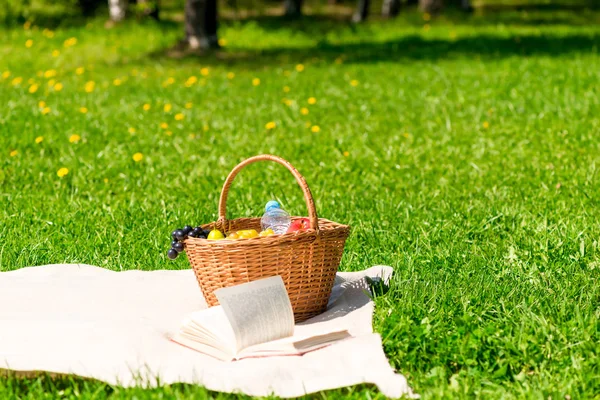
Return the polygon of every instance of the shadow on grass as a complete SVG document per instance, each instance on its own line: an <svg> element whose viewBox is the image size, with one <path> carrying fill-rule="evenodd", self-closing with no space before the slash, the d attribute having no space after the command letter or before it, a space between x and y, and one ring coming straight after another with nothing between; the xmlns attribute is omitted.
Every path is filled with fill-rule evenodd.
<svg viewBox="0 0 600 400"><path fill-rule="evenodd" d="M173 55L163 51L151 54L147 58L147 62L154 62L158 59L180 58L178 62L246 66L250 68L286 64L314 62L332 62L341 57L345 63L360 63L399 62L415 60L437 61L446 59L465 58L499 59L508 57L519 56L525 57L538 55L556 57L574 53L597 53L600 42L600 33L589 33L591 34L549 35L510 37L502 37L490 35L481 35L453 40L427 39L418 35L404 36L394 40L384 41L363 41L355 43L336 44L324 41L313 47L301 48L280 47L257 51L239 51L233 48L202 55L186 54Z"/></svg>

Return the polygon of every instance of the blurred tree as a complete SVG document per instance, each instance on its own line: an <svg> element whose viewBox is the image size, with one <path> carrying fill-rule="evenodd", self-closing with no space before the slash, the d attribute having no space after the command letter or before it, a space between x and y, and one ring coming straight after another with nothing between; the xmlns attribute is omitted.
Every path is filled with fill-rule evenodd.
<svg viewBox="0 0 600 400"><path fill-rule="evenodd" d="M400 0L383 0L382 7L382 16L385 18L391 18L396 16L399 12L401 7L401 3Z"/></svg>
<svg viewBox="0 0 600 400"><path fill-rule="evenodd" d="M127 0L109 0L108 2L110 19L115 22L122 21L125 17L128 4L127 5Z"/></svg>
<svg viewBox="0 0 600 400"><path fill-rule="evenodd" d="M137 15L146 16L150 16L156 19L159 19L159 5L158 0L134 0L136 12L137 10ZM110 19L115 22L121 21L126 17L129 4L128 0L108 0ZM96 0L80 0L80 2L92 2Z"/></svg>
<svg viewBox="0 0 600 400"><path fill-rule="evenodd" d="M301 15L302 11L302 6L303 0L284 0L284 7L285 15L291 17L295 17Z"/></svg>
<svg viewBox="0 0 600 400"><path fill-rule="evenodd" d="M186 0L185 7L185 32L187 45L193 50L205 50L219 48L217 32L217 0Z"/></svg>
<svg viewBox="0 0 600 400"><path fill-rule="evenodd" d="M442 10L443 4L443 0L419 0L419 7L422 12L427 12L425 13L433 14L437 13Z"/></svg>
<svg viewBox="0 0 600 400"><path fill-rule="evenodd" d="M370 4L370 0L358 0L357 3L357 7L352 17L352 22L356 23L365 21L368 17Z"/></svg>

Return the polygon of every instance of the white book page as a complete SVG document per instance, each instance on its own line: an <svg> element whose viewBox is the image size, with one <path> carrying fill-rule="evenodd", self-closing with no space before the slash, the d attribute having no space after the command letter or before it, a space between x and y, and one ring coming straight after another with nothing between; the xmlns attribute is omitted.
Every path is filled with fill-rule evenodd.
<svg viewBox="0 0 600 400"><path fill-rule="evenodd" d="M294 335L294 319L292 307L282 279L280 275L248 283L216 290L215 294L231 325L236 339L236 352L254 344L263 343Z"/></svg>
<svg viewBox="0 0 600 400"><path fill-rule="evenodd" d="M236 351L235 347L236 341L234 333L230 324L221 306L216 306L204 310L195 312L188 316L179 330L171 339L183 345L211 355L217 358L231 360L234 356Z"/></svg>

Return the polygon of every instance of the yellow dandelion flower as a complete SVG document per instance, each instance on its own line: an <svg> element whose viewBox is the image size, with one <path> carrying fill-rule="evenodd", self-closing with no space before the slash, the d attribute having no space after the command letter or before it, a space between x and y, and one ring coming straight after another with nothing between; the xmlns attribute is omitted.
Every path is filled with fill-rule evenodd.
<svg viewBox="0 0 600 400"><path fill-rule="evenodd" d="M57 91L61 91L63 88L63 84L59 82L54 85L54 90Z"/></svg>
<svg viewBox="0 0 600 400"><path fill-rule="evenodd" d="M203 131L206 132L209 130L209 125L205 124L204 126L203 124Z"/></svg>
<svg viewBox="0 0 600 400"><path fill-rule="evenodd" d="M191 76L186 80L185 85L186 87L190 87L198 81L198 78L195 76Z"/></svg>
<svg viewBox="0 0 600 400"><path fill-rule="evenodd" d="M122 80L117 78L118 79L114 79L113 81L113 85L116 86L120 86L122 84Z"/></svg>
<svg viewBox="0 0 600 400"><path fill-rule="evenodd" d="M38 136L37 138L36 136L35 143L37 144L41 143L44 139L43 136Z"/></svg>
<svg viewBox="0 0 600 400"><path fill-rule="evenodd" d="M288 99L284 99L281 101L284 101L282 102L288 106L292 106L293 102L293 100Z"/></svg>
<svg viewBox="0 0 600 400"><path fill-rule="evenodd" d="M144 111L146 111L150 110L151 106L151 105L147 103L145 104L144 104L142 108L143 108Z"/></svg>
<svg viewBox="0 0 600 400"><path fill-rule="evenodd" d="M168 129L168 124L165 122L164 122L160 124L160 127L163 129Z"/></svg>
<svg viewBox="0 0 600 400"><path fill-rule="evenodd" d="M218 38L218 42L219 46L224 47L227 45L227 40L224 38L220 38L219 40Z"/></svg>
<svg viewBox="0 0 600 400"><path fill-rule="evenodd" d="M80 135L76 134L74 134L69 137L69 142L72 143L78 143L81 139Z"/></svg>
<svg viewBox="0 0 600 400"><path fill-rule="evenodd" d="M86 107L80 107L79 110L80 113L86 114L88 112L88 108Z"/></svg>
<svg viewBox="0 0 600 400"><path fill-rule="evenodd" d="M23 79L21 78L23 77L16 77L10 82L15 86L21 84Z"/></svg>
<svg viewBox="0 0 600 400"><path fill-rule="evenodd" d="M295 71L302 72L305 68L303 64L298 64L299 65L296 65L295 69L297 70Z"/></svg>
<svg viewBox="0 0 600 400"><path fill-rule="evenodd" d="M77 38L73 37L70 38L64 41L63 45L65 46L63 47L69 47L74 46L77 42Z"/></svg>
<svg viewBox="0 0 600 400"><path fill-rule="evenodd" d="M136 129L134 127L130 127L129 126L128 131L130 134L134 134L136 133Z"/></svg>
<svg viewBox="0 0 600 400"><path fill-rule="evenodd" d="M164 81L162 85L164 86L162 87L166 87L174 83L175 81L176 80L172 77L169 77L168 79Z"/></svg>
<svg viewBox="0 0 600 400"><path fill-rule="evenodd" d="M82 75L85 71L85 68L83 67L79 67L75 69L75 73L78 75Z"/></svg>
<svg viewBox="0 0 600 400"><path fill-rule="evenodd" d="M344 157L347 157L351 154L347 151L344 151L343 153Z"/></svg>
<svg viewBox="0 0 600 400"><path fill-rule="evenodd" d="M27 82L31 85L35 83L35 80L33 78L29 78Z"/></svg>
<svg viewBox="0 0 600 400"><path fill-rule="evenodd" d="M302 115L307 115L309 114L309 110L305 107L302 107L300 111Z"/></svg>
<svg viewBox="0 0 600 400"><path fill-rule="evenodd" d="M196 135L192 133L190 133L189 136L190 139L195 139Z"/></svg>
<svg viewBox="0 0 600 400"><path fill-rule="evenodd" d="M95 87L95 82L93 81L89 81L85 84L84 88L87 93L90 93L94 91Z"/></svg>
<svg viewBox="0 0 600 400"><path fill-rule="evenodd" d="M314 133L316 133L320 132L320 127L316 125L314 125L311 127L311 131Z"/></svg>
<svg viewBox="0 0 600 400"><path fill-rule="evenodd" d="M41 108L42 108L46 107L46 103L45 101L41 101L38 103L38 107Z"/></svg>
<svg viewBox="0 0 600 400"><path fill-rule="evenodd" d="M54 56L55 58L59 56L60 55L60 51L58 50L53 50L51 54L53 58Z"/></svg>
<svg viewBox="0 0 600 400"><path fill-rule="evenodd" d="M5 71L2 73L2 77L3 79L7 79L9 76L10 78L11 72L7 70L8 71Z"/></svg>
<svg viewBox="0 0 600 400"><path fill-rule="evenodd" d="M410 133L406 132L401 135L405 137L405 138L409 138L410 137Z"/></svg>
<svg viewBox="0 0 600 400"><path fill-rule="evenodd" d="M430 25L428 24L424 24L423 26L423 30L426 32L430 30Z"/></svg>
<svg viewBox="0 0 600 400"><path fill-rule="evenodd" d="M13 150L10 152L10 156L13 157L17 156L18 155L18 151L17 150Z"/></svg>
<svg viewBox="0 0 600 400"><path fill-rule="evenodd" d="M488 129L490 125L488 121L484 121L483 123L483 127L484 129Z"/></svg>
<svg viewBox="0 0 600 400"><path fill-rule="evenodd" d="M56 76L57 72L56 70L52 69L51 69L44 72L44 77L47 78L51 78Z"/></svg>
<svg viewBox="0 0 600 400"><path fill-rule="evenodd" d="M26 30L30 29L31 25L31 21L27 21L23 24L23 28Z"/></svg>
<svg viewBox="0 0 600 400"><path fill-rule="evenodd" d="M228 72L227 74L227 78L229 79L233 79L235 77L235 73L231 72Z"/></svg>
<svg viewBox="0 0 600 400"><path fill-rule="evenodd" d="M143 158L143 154L139 152L133 155L133 157L132 157L135 162L140 162Z"/></svg>
<svg viewBox="0 0 600 400"><path fill-rule="evenodd" d="M288 86L284 86L283 89L284 92L286 93L290 92L290 88Z"/></svg>
<svg viewBox="0 0 600 400"><path fill-rule="evenodd" d="M200 72L202 76L208 76L210 71L208 67L205 67L201 69Z"/></svg>
<svg viewBox="0 0 600 400"><path fill-rule="evenodd" d="M193 103L189 102L185 104L185 108L187 109L191 109L193 107Z"/></svg>
<svg viewBox="0 0 600 400"><path fill-rule="evenodd" d="M341 57L337 57L335 60L335 64L339 64L338 65L343 63L343 58Z"/></svg>
<svg viewBox="0 0 600 400"><path fill-rule="evenodd" d="M254 78L252 81L252 85L255 86L261 85L260 84L260 79L258 78Z"/></svg>
<svg viewBox="0 0 600 400"><path fill-rule="evenodd" d="M424 13L422 17L424 21L430 21L431 17L432 16L428 13Z"/></svg>
<svg viewBox="0 0 600 400"><path fill-rule="evenodd" d="M54 79L50 79L47 83L49 87L53 87L56 82Z"/></svg>
<svg viewBox="0 0 600 400"><path fill-rule="evenodd" d="M174 118L176 119L174 120L180 121L184 119L184 117L185 117L183 113L180 113L176 114Z"/></svg>
<svg viewBox="0 0 600 400"><path fill-rule="evenodd" d="M48 107L44 107L41 111L42 114L45 115L51 112L51 109Z"/></svg>
<svg viewBox="0 0 600 400"><path fill-rule="evenodd" d="M29 39L25 42L25 46L28 48L32 47L33 45L33 40Z"/></svg>
<svg viewBox="0 0 600 400"><path fill-rule="evenodd" d="M351 86L355 87L359 85L359 81L357 80L351 80L350 83Z"/></svg>
<svg viewBox="0 0 600 400"><path fill-rule="evenodd" d="M167 131L164 133L168 136L172 136L173 132L172 134L172 131Z"/></svg>
<svg viewBox="0 0 600 400"><path fill-rule="evenodd" d="M316 98L312 97L311 97L307 100L308 104L313 105L317 103L317 102Z"/></svg>
<svg viewBox="0 0 600 400"><path fill-rule="evenodd" d="M54 32L46 28L42 31L42 33L45 37L52 38L54 36Z"/></svg>
<svg viewBox="0 0 600 400"><path fill-rule="evenodd" d="M69 172L69 170L67 168L63 167L64 168L60 168L57 172L57 176L61 178L62 178L68 174Z"/></svg>
<svg viewBox="0 0 600 400"><path fill-rule="evenodd" d="M109 179L108 178L104 178L103 180L106 185L109 181Z"/></svg>
<svg viewBox="0 0 600 400"><path fill-rule="evenodd" d="M265 126L265 127L267 130L271 130L275 128L276 127L276 123L272 121L270 122L268 122Z"/></svg>
<svg viewBox="0 0 600 400"><path fill-rule="evenodd" d="M170 112L172 109L172 105L170 104L165 104L164 107L164 112Z"/></svg>
<svg viewBox="0 0 600 400"><path fill-rule="evenodd" d="M34 84L30 86L28 91L30 92L28 93L35 93L38 89L38 85L36 84Z"/></svg>

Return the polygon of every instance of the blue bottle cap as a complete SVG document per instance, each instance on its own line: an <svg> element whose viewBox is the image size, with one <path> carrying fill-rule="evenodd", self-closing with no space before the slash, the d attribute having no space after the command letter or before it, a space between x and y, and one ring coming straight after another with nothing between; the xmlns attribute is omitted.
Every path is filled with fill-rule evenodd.
<svg viewBox="0 0 600 400"><path fill-rule="evenodd" d="M280 204L276 201L274 200L272 200L268 202L265 207L265 211L267 212L275 208L279 209L280 208Z"/></svg>

